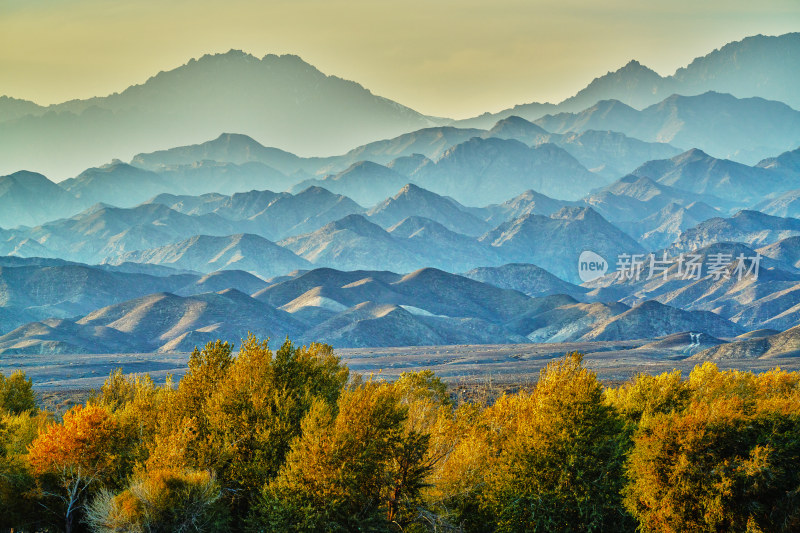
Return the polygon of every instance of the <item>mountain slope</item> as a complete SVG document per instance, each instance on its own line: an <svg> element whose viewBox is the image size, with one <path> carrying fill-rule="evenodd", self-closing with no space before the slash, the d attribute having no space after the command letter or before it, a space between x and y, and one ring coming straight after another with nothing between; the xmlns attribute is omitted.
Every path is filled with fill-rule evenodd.
<svg viewBox="0 0 800 533"><path fill-rule="evenodd" d="M628 339L636 337L643 338L652 338L665 336L686 331L701 332L714 337L731 337L744 333L743 329L714 313L707 311L686 311L678 309L651 300L644 302L617 316L600 323L590 332L583 336L583 340L594 341Z"/></svg>
<svg viewBox="0 0 800 533"><path fill-rule="evenodd" d="M236 233L232 223L214 214L190 216L179 213L159 204L145 204L127 209L98 205L68 219L62 219L29 229L15 230L3 245L2 252L7 254L10 250L22 256L19 244L29 241L37 245L32 251L40 256L41 249L63 258L88 263L101 263L105 258L116 256L127 251L147 249L161 246L199 234L226 235Z"/></svg>
<svg viewBox="0 0 800 533"><path fill-rule="evenodd" d="M563 149L551 144L529 147L518 141L493 138L484 139L474 138L446 151L436 163L422 166L411 178L415 183L438 194L449 196L466 205L477 206L501 202L530 189L546 195L563 199L577 199L596 187L603 185L605 181L589 171Z"/></svg>
<svg viewBox="0 0 800 533"><path fill-rule="evenodd" d="M800 325L783 332L759 338L741 340L710 348L695 355L692 359L697 360L714 360L760 358L776 358L794 356L800 353Z"/></svg>
<svg viewBox="0 0 800 533"><path fill-rule="evenodd" d="M319 155L343 152L364 143L432 125L432 120L402 105L374 95L357 83L326 75L294 55L268 55L260 59L240 51L232 50L226 54L207 55L170 71L160 73L143 83L106 97L70 101L50 107L42 116L27 115L0 124L0 171L28 167L57 176L76 173L81 169L118 157L126 159L137 153L165 146L176 146L215 137L224 131L233 131L258 138L260 142L294 152Z"/></svg>
<svg viewBox="0 0 800 533"><path fill-rule="evenodd" d="M579 282L578 263L582 251L592 251L602 256L612 271L620 254L635 254L644 252L641 246L630 237L611 224L591 208L570 207L563 209L549 217L531 214L504 223L482 236L480 240L491 245L509 262L533 263L564 280L572 282Z"/></svg>
<svg viewBox="0 0 800 533"><path fill-rule="evenodd" d="M296 184L289 189L290 193L298 192L312 186L321 187L331 192L349 197L361 205L370 206L375 204L389 196L408 181L407 177L391 169L379 164L368 161L361 161L336 174L329 175L321 179L309 179Z"/></svg>
<svg viewBox="0 0 800 533"><path fill-rule="evenodd" d="M97 203L106 203L120 207L132 207L160 193L173 190L166 180L158 174L117 161L111 164L96 168L87 169L77 176L60 182L60 186L72 194L86 205L93 205Z"/></svg>
<svg viewBox="0 0 800 533"><path fill-rule="evenodd" d="M42 175L32 172L20 171L6 176L0 176L0 227L8 228L22 225L33 226L54 219L74 215L87 205Z"/></svg>
<svg viewBox="0 0 800 533"><path fill-rule="evenodd" d="M494 265L502 263L502 258L494 249L472 237L452 231L436 221L424 217L410 216L388 229L389 233L404 244L408 248L424 259L424 265L452 272L459 272L480 265Z"/></svg>
<svg viewBox="0 0 800 533"><path fill-rule="evenodd" d="M601 101L578 113L561 113L540 118L535 123L554 133L579 132L590 130L612 130L647 142L662 142L685 148L698 148L717 158L731 159L747 164L754 164L766 157L796 148L800 141L800 112L780 102L756 98L737 99L729 94L709 92L696 96L673 95L640 111L613 100Z"/></svg>
<svg viewBox="0 0 800 533"><path fill-rule="evenodd" d="M712 195L742 204L750 203L771 194L797 188L800 184L800 175L795 180L758 167L752 167L728 160L716 159L697 149L693 149L670 159L651 161L634 170L633 175L650 178L660 183L694 193Z"/></svg>
<svg viewBox="0 0 800 533"><path fill-rule="evenodd" d="M156 264L206 273L222 270L243 270L267 279L299 269L310 268L311 264L287 250L261 237L250 234L239 234L222 237L200 235L169 245L153 249L128 252L110 261L111 265L126 262Z"/></svg>
<svg viewBox="0 0 800 533"><path fill-rule="evenodd" d="M361 215L353 214L328 224L313 232L288 238L277 243L318 266L327 266L347 270L379 270L389 265L394 269L401 271L413 270L424 264L424 260L376 224L370 222Z"/></svg>
<svg viewBox="0 0 800 533"><path fill-rule="evenodd" d="M672 94L695 95L710 91L729 93L740 98L757 97L784 102L796 109L800 109L800 98L793 89L797 82L796 74L800 69L800 33L789 33L779 36L754 35L725 45L691 61L687 66L677 69L674 75L663 77L633 59L619 69L596 78L574 96L566 99L557 105L536 103L523 104L495 113L486 113L474 118L457 122L465 127L488 128L498 120L514 115L530 120L535 120L547 114L579 111L601 100L617 100L639 109L655 103Z"/></svg>
<svg viewBox="0 0 800 533"><path fill-rule="evenodd" d="M491 228L488 223L469 213L459 204L453 200L443 197L412 184L407 184L393 196L380 203L367 212L368 219L386 228L390 227L411 216L423 217L436 221L452 231L468 235L478 236Z"/></svg>
<svg viewBox="0 0 800 533"><path fill-rule="evenodd" d="M352 214L364 213L364 209L348 197L331 193L325 189L318 187L311 187L295 195L279 195L275 197L260 211L247 219L252 232L266 237L273 240L314 231L331 222ZM258 201L263 201L263 195L254 193Z"/></svg>
<svg viewBox="0 0 800 533"><path fill-rule="evenodd" d="M579 300L589 289L566 282L535 265L531 264L512 263L496 267L484 267L476 268L462 274L466 277L502 288L516 290L532 297L540 297L560 294L564 294Z"/></svg>
<svg viewBox="0 0 800 533"><path fill-rule="evenodd" d="M682 233L678 240L672 245L671 250L689 252L715 243L726 242L737 242L752 246L763 246L785 238L800 234L800 220L792 218L784 218L767 215L757 211L743 210L728 218L717 217L708 220Z"/></svg>

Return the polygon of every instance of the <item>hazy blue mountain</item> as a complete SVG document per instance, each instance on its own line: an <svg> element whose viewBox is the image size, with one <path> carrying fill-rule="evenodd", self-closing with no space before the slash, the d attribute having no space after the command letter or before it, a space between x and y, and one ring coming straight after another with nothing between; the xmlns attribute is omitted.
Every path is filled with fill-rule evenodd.
<svg viewBox="0 0 800 533"><path fill-rule="evenodd" d="M131 161L133 165L152 170L161 170L167 167L190 165L204 161L211 161L232 163L241 165L254 162L264 164L285 174L291 174L301 169L316 169L319 163L312 162L293 154L277 148L264 146L249 136L238 133L224 133L211 140L197 144L182 146L145 153L140 153L134 156Z"/></svg>
<svg viewBox="0 0 800 533"><path fill-rule="evenodd" d="M20 171L6 176L0 176L0 227L9 228L23 225L32 226L54 219L74 215L87 205L42 175L32 172Z"/></svg>
<svg viewBox="0 0 800 533"><path fill-rule="evenodd" d="M47 113L38 116L28 115L0 123L0 171L27 167L56 176L73 175L89 165L96 165L117 157L127 159L140 152L201 141L231 131L253 136L263 143L294 152L312 155L340 153L366 142L433 125L437 122L395 102L374 95L357 83L326 75L294 55L268 55L260 59L240 51L232 50L224 54L206 55L170 71L157 74L144 83L105 97L71 101L48 107Z"/></svg>
<svg viewBox="0 0 800 533"><path fill-rule="evenodd" d="M321 339L335 347L400 346L435 345L444 343L444 339L431 328L420 321L410 312L397 305L364 302L336 314L307 331L302 338L312 343L312 339Z"/></svg>
<svg viewBox="0 0 800 533"><path fill-rule="evenodd" d="M652 338L665 336L687 331L701 332L714 337L734 337L744 332L743 328L710 311L687 311L668 306L654 300L647 300L619 315L608 319L596 325L592 331L581 338L586 341L617 340L628 337L633 332L641 338Z"/></svg>
<svg viewBox="0 0 800 533"><path fill-rule="evenodd" d="M388 285L402 279L402 275L387 271L342 271L330 268L317 268L277 282L254 294L254 297L276 307L284 307L311 291L318 304L327 305L340 311L361 302L369 300L390 301L387 295L392 292ZM323 296L319 289L323 289L330 296Z"/></svg>
<svg viewBox="0 0 800 533"><path fill-rule="evenodd" d="M656 95L660 93L663 85L663 79L659 74L635 60L631 60L626 65L619 69L594 79L588 86L580 91L574 96L567 99L559 104L559 109L576 111L589 107L602 100L618 100L640 110L656 101Z"/></svg>
<svg viewBox="0 0 800 533"><path fill-rule="evenodd" d="M452 317L475 318L495 323L505 323L529 308L531 300L520 292L504 289L432 268L421 269L404 276L385 271L362 271L346 272L324 268L314 270L297 277L269 287L253 296L258 299L296 314L302 309L308 307L326 307L330 311L339 312L366 301L396 304L420 315L436 315Z"/></svg>
<svg viewBox="0 0 800 533"><path fill-rule="evenodd" d="M219 193L208 193L200 195L177 195L169 193L161 193L148 200L146 203L159 204L167 206L171 209L187 215L197 215L208 214L215 211L231 199L230 197Z"/></svg>
<svg viewBox="0 0 800 533"><path fill-rule="evenodd" d="M649 171L642 171L640 175L628 175L584 198L582 202L596 210L605 218L613 222L639 222L658 213L670 204L685 206L702 202L721 208L728 208L732 205L727 201L711 195L687 191L650 178L648 174L653 174L657 177L664 177ZM709 214L713 212L708 218L722 214L709 206ZM701 210L695 209L696 215L701 215Z"/></svg>
<svg viewBox="0 0 800 533"><path fill-rule="evenodd" d="M762 168L790 177L795 177L800 176L800 147L794 150L785 152L775 157L767 158L759 162L756 166Z"/></svg>
<svg viewBox="0 0 800 533"><path fill-rule="evenodd" d="M800 189L795 189L786 192L772 199L768 199L757 203L752 209L760 211L766 214L783 217L800 217Z"/></svg>
<svg viewBox="0 0 800 533"><path fill-rule="evenodd" d="M500 204L493 204L486 207L484 211L486 221L491 225L498 225L503 222L515 219L530 214L549 216L555 213L564 207L575 205L579 203L560 200L556 200L533 190L528 190Z"/></svg>
<svg viewBox="0 0 800 533"><path fill-rule="evenodd" d="M568 295L573 298L579 299L589 290L583 287L566 282L534 264L513 263L495 267L479 267L461 274L466 277L502 288L516 290L532 297L541 297L562 294Z"/></svg>
<svg viewBox="0 0 800 533"><path fill-rule="evenodd" d="M650 178L660 183L698 194L713 195L740 204L746 204L779 192L797 188L800 184L800 175L792 177L758 167L752 167L733 161L713 158L700 149L693 149L669 159L650 161L633 171L633 175Z"/></svg>
<svg viewBox="0 0 800 533"><path fill-rule="evenodd" d="M314 231L331 222L352 214L363 213L364 209L352 200L344 196L334 194L320 187L311 187L295 195L280 195L276 197L258 213L248 218L249 227L253 228L253 232L273 240Z"/></svg>
<svg viewBox="0 0 800 533"><path fill-rule="evenodd" d="M223 201L215 208L214 212L223 217L232 220L242 220L249 219L261 213L277 200L292 197L287 193L277 193L267 190L250 190L252 191L235 193ZM318 208L318 205L312 205L311 208Z"/></svg>
<svg viewBox="0 0 800 533"><path fill-rule="evenodd" d="M772 334L764 337L746 338L706 349L692 357L693 360L702 361L706 360L721 361L728 359L770 359L796 356L800 351L800 326L796 326L786 331Z"/></svg>
<svg viewBox="0 0 800 533"><path fill-rule="evenodd" d="M451 147L483 134L483 130L467 128L458 128L446 126L424 128L384 140L375 141L353 149L342 156L330 159L330 164L335 168L344 168L359 161L367 160L382 164L386 164L397 158L419 154L434 160L438 158Z"/></svg>
<svg viewBox="0 0 800 533"><path fill-rule="evenodd" d="M374 205L394 193L408 181L408 177L397 172L385 166L369 161L361 161L338 173L329 175L323 178L305 180L287 189L291 193L299 192L311 186L321 187L333 193L345 195L360 204L366 206Z"/></svg>
<svg viewBox="0 0 800 533"><path fill-rule="evenodd" d="M217 292L231 288L235 289L246 294L253 294L265 288L270 283L250 273L240 270L220 270L199 276L197 280L173 292L178 295L183 296L188 296L210 292Z"/></svg>
<svg viewBox="0 0 800 533"><path fill-rule="evenodd" d="M758 35L727 44L705 55L694 59L689 65L678 69L673 75L664 77L633 59L617 70L595 78L587 87L557 105L548 103L532 103L519 105L496 113L485 113L475 118L458 121L459 125L466 127L488 128L498 120L515 114L529 120L536 120L548 114L579 111L593 105L600 100L618 100L639 109L649 106L673 94L696 95L709 91L728 93L740 98L757 97L784 102L796 109L800 109L800 97L793 89L798 82L797 74L800 70L800 33L789 33L778 37Z"/></svg>
<svg viewBox="0 0 800 533"><path fill-rule="evenodd" d="M489 130L483 134L484 138L492 137L518 140L529 145L552 143L564 149L591 171L608 178L616 178L629 172L647 161L667 158L679 154L681 150L665 143L647 142L631 138L619 132L588 130L578 133L551 133L531 122L516 116L512 116L499 121Z"/></svg>
<svg viewBox="0 0 800 533"><path fill-rule="evenodd" d="M616 269L617 257L621 254L645 253L643 248L633 239L611 224L591 208L567 207L549 217L532 214L525 215L501 225L481 237L481 241L494 247L510 262L533 263L564 280L572 282L579 282L578 269L578 258L583 251L593 251L605 259L611 272Z"/></svg>
<svg viewBox="0 0 800 533"><path fill-rule="evenodd" d="M669 247L671 243L678 239L683 232L707 220L721 216L720 211L702 202L695 202L684 205L674 202L668 204L659 211L639 220L618 223L619 227L629 234L635 237L639 243L649 250L658 250Z"/></svg>
<svg viewBox="0 0 800 533"><path fill-rule="evenodd" d="M794 88L798 82L797 75L800 70L800 33L788 33L780 36L769 36L759 35L748 37L740 41L729 43L704 56L695 59L687 67L678 69L673 76L673 84L669 91L684 94L698 94L710 90L730 93L738 97L751 97L755 96L784 102L796 109L800 109L800 96Z"/></svg>
<svg viewBox="0 0 800 533"><path fill-rule="evenodd" d="M541 127L533 123L518 116L510 116L500 120L490 129L482 134L482 137L487 138L514 139L529 145L534 144L540 144L544 142L555 142L552 134ZM560 135L556 138L560 139Z"/></svg>
<svg viewBox="0 0 800 533"><path fill-rule="evenodd" d="M347 270L378 270L389 266L400 272L415 270L425 263L424 259L407 247L399 240L394 238L382 228L358 214L353 214L330 223L311 233L290 237L277 243L318 266L325 266Z"/></svg>
<svg viewBox="0 0 800 533"><path fill-rule="evenodd" d="M322 338L335 347L404 346L421 346L463 344L497 344L525 342L525 338L507 331L503 327L480 319L433 316L413 308L408 309L399 305L364 302L335 315L306 332L302 338L307 342Z"/></svg>
<svg viewBox="0 0 800 533"><path fill-rule="evenodd" d="M485 112L479 116L455 121L454 124L459 127L489 129L499 121L514 116L523 118L527 120L532 121L548 114L558 113L559 108L556 104L548 103L530 102L532 103L518 104L513 107L495 113Z"/></svg>
<svg viewBox="0 0 800 533"><path fill-rule="evenodd" d="M189 239L157 248L127 252L110 260L111 265L127 262L156 264L205 273L232 269L245 271L266 279L285 274L298 269L310 268L311 264L287 250L259 236L250 234L239 234L227 236L196 235Z"/></svg>
<svg viewBox="0 0 800 533"><path fill-rule="evenodd" d="M498 203L532 188L543 194L564 199L577 199L595 188L604 184L604 180L591 173L563 149L551 144L529 147L518 141L493 138L484 139L474 138L446 151L436 163L422 166L412 177L413 181L420 186L439 194L450 196L466 205L483 206L489 203Z"/></svg>
<svg viewBox="0 0 800 533"><path fill-rule="evenodd" d="M295 338L303 327L288 314L256 300L234 289L229 289L218 293L208 293L187 297L183 297L168 293L157 293L102 308L73 321L49 319L42 322L28 324L0 337L0 353L90 353L191 351L195 346L204 346L206 342L220 338L235 340L246 338L249 331L263 338L283 338L287 335Z"/></svg>
<svg viewBox="0 0 800 533"><path fill-rule="evenodd" d="M406 156L402 156L392 160L386 166L399 173L406 176L412 176L421 166L433 163L429 158L421 154L413 154Z"/></svg>
<svg viewBox="0 0 800 533"><path fill-rule="evenodd" d="M118 161L109 164L85 170L77 176L60 182L59 185L80 200L86 206L98 203L105 203L120 207L132 207L160 193L174 190L170 183L163 177L153 172L132 166Z"/></svg>
<svg viewBox="0 0 800 533"><path fill-rule="evenodd" d="M726 158L753 165L765 157L796 148L800 142L800 112L780 102L756 98L738 99L728 94L708 92L695 96L683 96L673 95L640 111L614 100L602 101L580 112L548 115L535 122L549 131L558 133L586 131L590 129L616 131L644 141L663 142L686 148L696 147L717 158Z"/></svg>
<svg viewBox="0 0 800 533"><path fill-rule="evenodd" d="M791 236L800 235L800 219L777 217L750 210L743 210L728 218L719 217L710 219L682 233L678 240L669 249L676 252L689 252L715 243L728 242L738 242L753 247L763 246Z"/></svg>
<svg viewBox="0 0 800 533"><path fill-rule="evenodd" d="M294 179L265 164L258 162L251 162L236 164L224 162L204 161L193 164L170 166L160 169L159 173L171 187L167 191L183 192L196 195L207 193L214 193L231 194L251 190L284 190L295 183Z"/></svg>
<svg viewBox="0 0 800 533"><path fill-rule="evenodd" d="M562 294L533 299L525 311L516 315L506 326L511 331L525 336L530 342L560 342L575 341L592 331L598 323L618 315L628 310L629 306L618 303L582 303L569 296ZM635 335L632 331L628 334Z"/></svg>
<svg viewBox="0 0 800 533"><path fill-rule="evenodd" d="M158 247L196 235L204 234L217 235L229 235L237 232L232 223L214 214L195 216L184 215L159 204L146 204L133 208L116 208L99 204L70 218L47 223L33 228L15 230L3 244L2 252L7 254L11 251L16 251L16 255L24 255L19 248L20 243L28 241L37 244L36 255L41 255L39 247L51 254L67 259L88 263L98 263L108 257L112 257L128 251Z"/></svg>
<svg viewBox="0 0 800 533"><path fill-rule="evenodd" d="M402 241L406 248L410 249L424 259L424 265L452 272L457 272L467 270L476 266L497 265L503 262L501 255L491 247L473 237L452 231L443 225L433 220L417 216L409 216L387 230L394 237Z"/></svg>
<svg viewBox="0 0 800 533"><path fill-rule="evenodd" d="M478 236L490 229L490 225L476 216L469 213L456 201L439 195L412 184L406 184L397 193L378 204L366 213L369 219L385 228L390 227L409 217L423 217L437 222L452 231L467 235Z"/></svg>
<svg viewBox="0 0 800 533"><path fill-rule="evenodd" d="M0 97L0 122L11 121L27 115L37 116L46 112L46 107L40 106L33 102L21 99L10 97L4 95Z"/></svg>
<svg viewBox="0 0 800 533"><path fill-rule="evenodd" d="M0 323L0 333L5 333L27 322L51 317L66 318L87 313L99 307L159 291L175 291L195 281L199 276L186 275L159 276L113 272L82 264L38 265L26 260L27 264L0 267Z"/></svg>
<svg viewBox="0 0 800 533"><path fill-rule="evenodd" d="M800 236L791 236L757 249L758 252L764 256L779 261L796 268L800 268Z"/></svg>
<svg viewBox="0 0 800 533"><path fill-rule="evenodd" d="M769 327L784 329L793 325L800 319L797 310L800 305L800 273L790 264L764 256L760 262L758 277L747 275L740 279L735 273L736 259L740 254L747 258L756 256L756 251L740 243L720 242L701 248L691 253L698 255L705 266L699 278L688 277L678 271L678 262L674 261L667 272L667 278L657 275L650 279L643 275L639 280L617 279L610 275L583 285L593 290L586 296L591 300L605 301L614 299L630 305L646 299L653 299L680 309L689 310L712 311L748 330ZM730 259L725 268L729 275L714 276L708 272L708 265L717 258Z"/></svg>
<svg viewBox="0 0 800 533"><path fill-rule="evenodd" d="M644 163L651 160L668 158L678 154L682 151L670 144L659 142L646 142L629 137L621 133L610 131L586 130L580 133L570 133L562 135L560 139L552 141L572 155L580 162L591 171L607 178L617 178L630 172Z"/></svg>

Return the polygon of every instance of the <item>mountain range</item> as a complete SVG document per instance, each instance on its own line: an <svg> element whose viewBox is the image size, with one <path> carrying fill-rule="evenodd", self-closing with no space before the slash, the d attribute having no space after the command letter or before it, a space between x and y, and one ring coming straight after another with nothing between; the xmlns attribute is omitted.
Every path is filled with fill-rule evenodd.
<svg viewBox="0 0 800 533"><path fill-rule="evenodd" d="M614 100L641 109L661 102L662 111L677 113L684 122L697 115L697 107L687 114L674 106L673 95L694 96L713 91L741 98L757 97L783 102L799 110L800 102L793 89L799 64L800 32L774 37L757 35L728 44L694 61L665 78L633 60L622 68L595 79L587 87L559 104L525 104L497 113L460 121L425 116L403 105L375 95L357 83L324 74L295 55L255 57L241 51L202 56L115 94L45 106L14 98L0 97L0 174L25 169L61 178L73 176L87 167L103 165L113 158L129 159L138 153L201 142L227 131L253 136L265 145L277 147L274 156L292 159L285 151L308 155L334 155L358 146L429 126L446 125L484 129L514 114L533 121L562 112L573 113L594 107L599 101ZM765 148L776 153L772 144L749 150L726 143L697 145L697 134L685 130L668 134L662 118L652 117L663 124L636 127L653 135L660 128L661 139L686 149L696 146L718 157L733 157L738 149L742 161L748 162ZM712 105L704 120L723 109ZM626 129L602 127L593 129L609 129L628 134ZM221 160L215 157L193 158L188 164L204 159ZM769 106L757 104L759 111L766 113ZM714 129L717 135L725 133L723 125ZM701 138L709 144L715 139Z"/></svg>
<svg viewBox="0 0 800 533"><path fill-rule="evenodd" d="M299 342L324 341L339 347L528 343L638 343L671 356L704 359L791 356L800 315L800 116L796 94L785 88L798 74L781 68L798 64L800 33L778 37L758 36L724 46L665 78L635 61L597 80L561 104L529 104L463 121L426 116L373 94L356 83L325 75L295 56L254 57L239 51L206 56L114 95L45 107L0 97L0 206L0 353L183 352L218 337L236 341L251 332L279 341L288 336ZM624 258L670 259L664 273L629 279L615 271ZM705 269L689 277L684 270L686 257L701 259ZM590 262L597 279L586 277Z"/></svg>
<svg viewBox="0 0 800 533"><path fill-rule="evenodd" d="M532 120L560 111L573 112L586 108L601 100L615 99L635 108L642 109L674 94L695 95L710 91L725 92L741 98L757 96L786 103L796 109L800 109L800 98L792 88L796 80L794 73L800 70L800 62L797 51L800 46L800 33L791 33L778 36L755 35L723 46L679 69L671 76L662 76L633 59L619 69L596 78L585 88L557 105L537 103L522 104L502 111L461 121L463 125L470 127L484 127L508 116L517 115Z"/></svg>

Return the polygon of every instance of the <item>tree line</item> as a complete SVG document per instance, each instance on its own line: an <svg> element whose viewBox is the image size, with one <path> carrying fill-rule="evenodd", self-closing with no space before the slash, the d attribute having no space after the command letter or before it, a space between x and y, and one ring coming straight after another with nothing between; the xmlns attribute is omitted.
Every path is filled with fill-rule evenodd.
<svg viewBox="0 0 800 533"><path fill-rule="evenodd" d="M326 344L296 347L287 340L277 351L252 336L235 353L230 343L217 341L191 353L185 376L158 386L148 377L113 372L99 391L61 416L38 409L31 382L21 371L0 379L0 529L19 531L165 532L218 531L269 532L521 532L525 531L772 532L800 531L800 374L778 369L763 373L719 370L712 362L696 366L686 380L678 370L654 376L642 374L619 386L605 388L576 352L547 364L532 390L503 395L490 402L453 402L445 384L429 371L404 373L394 383L353 375Z"/></svg>

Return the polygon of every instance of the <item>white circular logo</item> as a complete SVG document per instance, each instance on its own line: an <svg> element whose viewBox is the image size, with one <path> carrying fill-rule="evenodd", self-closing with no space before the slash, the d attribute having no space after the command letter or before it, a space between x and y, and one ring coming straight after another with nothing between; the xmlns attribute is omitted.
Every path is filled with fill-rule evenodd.
<svg viewBox="0 0 800 533"><path fill-rule="evenodd" d="M608 263L604 258L595 252L586 250L581 253L578 262L578 270L580 279L584 282L589 282L597 279L605 275L608 270Z"/></svg>

